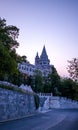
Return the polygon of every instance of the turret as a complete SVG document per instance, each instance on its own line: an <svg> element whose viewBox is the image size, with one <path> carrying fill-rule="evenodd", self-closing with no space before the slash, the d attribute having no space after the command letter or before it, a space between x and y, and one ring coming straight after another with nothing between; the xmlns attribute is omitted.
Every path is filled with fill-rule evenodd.
<svg viewBox="0 0 78 130"><path fill-rule="evenodd" d="M39 60L38 51L35 58L35 65L38 66L39 64Z"/></svg>

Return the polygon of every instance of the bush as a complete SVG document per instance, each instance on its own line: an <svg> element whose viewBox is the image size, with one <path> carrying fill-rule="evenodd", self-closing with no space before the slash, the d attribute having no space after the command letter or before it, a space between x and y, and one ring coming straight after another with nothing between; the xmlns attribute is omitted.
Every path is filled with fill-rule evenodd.
<svg viewBox="0 0 78 130"><path fill-rule="evenodd" d="M39 108L40 100L38 95L36 94L35 93L34 98L36 109L38 109Z"/></svg>

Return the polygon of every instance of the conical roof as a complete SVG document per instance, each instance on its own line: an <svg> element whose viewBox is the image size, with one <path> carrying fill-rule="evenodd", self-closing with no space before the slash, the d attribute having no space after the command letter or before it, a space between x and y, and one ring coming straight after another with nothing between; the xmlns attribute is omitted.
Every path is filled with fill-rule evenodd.
<svg viewBox="0 0 78 130"><path fill-rule="evenodd" d="M36 58L39 58L38 52L37 51Z"/></svg>
<svg viewBox="0 0 78 130"><path fill-rule="evenodd" d="M40 55L40 60L48 60L48 57L45 46L44 45L42 52L41 57Z"/></svg>

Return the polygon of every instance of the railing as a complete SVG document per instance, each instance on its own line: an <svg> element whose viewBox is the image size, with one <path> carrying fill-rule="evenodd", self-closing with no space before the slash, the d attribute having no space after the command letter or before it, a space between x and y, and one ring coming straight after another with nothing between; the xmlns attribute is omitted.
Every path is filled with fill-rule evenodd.
<svg viewBox="0 0 78 130"><path fill-rule="evenodd" d="M49 96L49 97L53 96L52 93L36 93L41 97L45 97Z"/></svg>
<svg viewBox="0 0 78 130"><path fill-rule="evenodd" d="M78 101L70 99L65 97L53 96L52 93L37 93L39 97L51 97L52 100L59 100L61 102L73 103L78 104Z"/></svg>

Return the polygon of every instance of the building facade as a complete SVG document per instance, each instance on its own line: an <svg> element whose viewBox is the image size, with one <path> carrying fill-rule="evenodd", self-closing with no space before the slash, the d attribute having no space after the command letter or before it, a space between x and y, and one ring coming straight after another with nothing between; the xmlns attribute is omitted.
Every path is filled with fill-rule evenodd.
<svg viewBox="0 0 78 130"><path fill-rule="evenodd" d="M19 71L23 73L28 75L29 76L33 76L36 70L42 71L41 72L43 77L44 75L45 77L49 75L52 71L52 65L50 65L50 59L49 61L48 57L45 46L44 46L41 54L39 58L38 51L36 56L35 59L35 65L29 64L31 63L23 62L21 63L23 64L19 63L18 66Z"/></svg>

